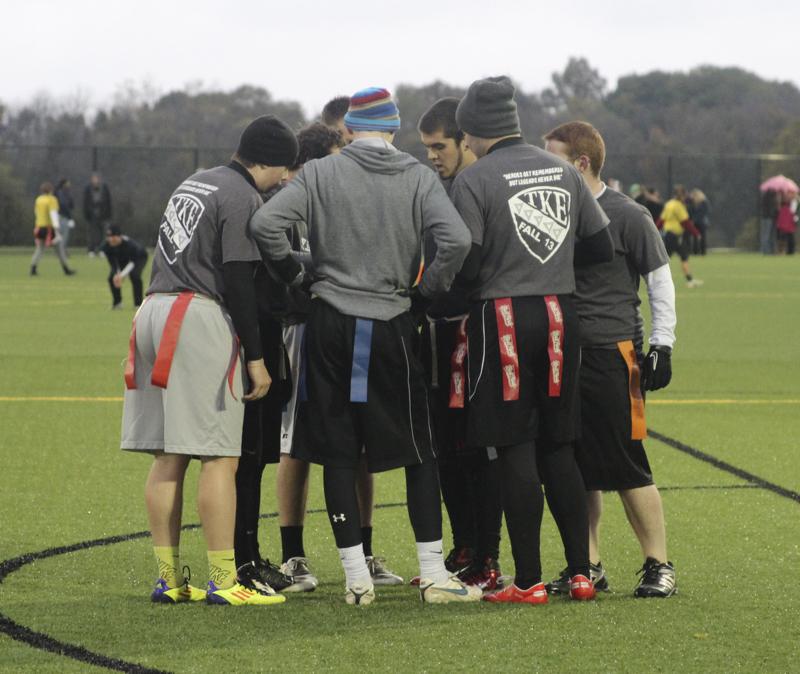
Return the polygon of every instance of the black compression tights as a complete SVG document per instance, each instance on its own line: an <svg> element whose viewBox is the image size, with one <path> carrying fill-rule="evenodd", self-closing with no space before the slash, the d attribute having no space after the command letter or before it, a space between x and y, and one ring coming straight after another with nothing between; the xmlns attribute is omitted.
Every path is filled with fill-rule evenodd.
<svg viewBox="0 0 800 674"><path fill-rule="evenodd" d="M548 505L559 530L563 545L570 576L581 574L589 578L589 529L587 499L583 479L574 457L573 444L544 445L540 444L537 456L538 465L544 486Z"/></svg>
<svg viewBox="0 0 800 674"><path fill-rule="evenodd" d="M260 510L260 500L262 476L266 464L262 459L261 452L253 452L243 451L238 466L236 474L236 487L237 501L234 540L235 556L237 567L252 561L257 561L261 559L258 540L258 534Z"/></svg>
<svg viewBox="0 0 800 674"><path fill-rule="evenodd" d="M355 489L357 468L339 468L326 466L323 471L323 477L326 506L338 549L359 545L362 541L359 507ZM408 510L416 542L427 542L440 540L442 536L441 508L439 498L439 488L437 468L435 462L425 463L406 467L406 481Z"/></svg>
<svg viewBox="0 0 800 674"><path fill-rule="evenodd" d="M544 502L537 469L534 442L525 443L498 448L499 467L502 472L502 500L515 567L515 584L521 589L527 589L541 581L540 540L540 532Z"/></svg>

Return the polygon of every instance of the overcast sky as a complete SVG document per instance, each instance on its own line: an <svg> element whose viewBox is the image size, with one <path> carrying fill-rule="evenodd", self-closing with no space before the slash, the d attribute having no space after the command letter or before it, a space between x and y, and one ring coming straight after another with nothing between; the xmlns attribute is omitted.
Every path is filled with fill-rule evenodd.
<svg viewBox="0 0 800 674"><path fill-rule="evenodd" d="M0 102L18 104L43 91L58 98L80 92L96 107L107 106L123 82L150 83L161 93L193 83L229 90L243 83L265 86L275 98L299 100L308 115L317 113L328 98L372 85L392 88L400 83L425 84L439 79L462 86L485 75L508 74L527 91L539 91L549 84L551 72L562 70L570 56L585 56L613 86L619 76L655 70L685 71L699 64L739 66L766 78L800 83L800 2L785 0L767 2L663 0L659 3L573 0L547 3L524 0L469 0L438 2L432 0L320 2L309 1L203 0L103 0L5 0L0 21Z"/></svg>

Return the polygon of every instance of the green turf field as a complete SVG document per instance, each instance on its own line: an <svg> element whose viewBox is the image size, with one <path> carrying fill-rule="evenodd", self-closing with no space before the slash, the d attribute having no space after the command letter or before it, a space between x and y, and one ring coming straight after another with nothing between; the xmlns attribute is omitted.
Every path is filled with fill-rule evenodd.
<svg viewBox="0 0 800 674"><path fill-rule="evenodd" d="M651 429L742 470L738 476L652 438L647 445L666 508L670 554L678 573L679 595L669 600L634 600L631 595L642 560L616 497L606 497L603 556L613 592L588 605L556 599L546 606L524 608L486 605L423 607L410 587L382 589L374 606L357 610L343 604L343 576L326 517L310 513L307 522L307 550L322 586L314 593L293 597L278 607L236 609L204 606L152 606L147 599L156 574L147 537L40 559L9 574L0 585L0 629L23 636L25 628L58 642L148 668L183 672L304 671L781 672L800 671L800 502L789 492L800 492L800 259L720 254L691 262L705 285L692 291L677 283L679 325L671 386L649 397L648 418ZM149 460L118 451L123 366L132 312L130 286L123 288L126 311L110 312L106 263L75 250L71 259L79 275L66 279L51 252L40 263L40 278L28 278L29 251L0 251L0 561L38 551L147 529L142 490ZM415 550L404 507L402 475L396 472L377 478L375 526L375 548L404 577L416 574ZM0 633L0 671L83 671L90 666L55 653L38 650ZM561 570L563 559L555 528L546 513L543 535L543 561L546 579ZM185 532L181 555L199 580L205 578L205 555L199 530ZM262 549L279 556L279 537L275 520L264 519ZM264 513L274 512L274 471L267 469L264 485ZM320 471L314 470L309 508L322 507ZM782 495L742 475L749 474L788 491ZM197 522L189 488L184 521ZM506 573L513 569L506 540L501 559Z"/></svg>

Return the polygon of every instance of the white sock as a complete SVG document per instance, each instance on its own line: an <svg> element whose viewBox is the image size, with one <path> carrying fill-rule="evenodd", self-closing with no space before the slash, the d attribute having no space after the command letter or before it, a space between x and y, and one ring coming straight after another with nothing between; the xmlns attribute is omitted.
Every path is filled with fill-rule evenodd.
<svg viewBox="0 0 800 674"><path fill-rule="evenodd" d="M446 582L449 578L450 574L445 567L444 562L442 540L416 543L418 558L420 566L420 579L429 579L436 583Z"/></svg>
<svg viewBox="0 0 800 674"><path fill-rule="evenodd" d="M339 555L342 563L346 578L346 583L347 587L351 587L355 584L372 585L371 575L367 566L362 544L357 544L359 545L346 548L338 548Z"/></svg>

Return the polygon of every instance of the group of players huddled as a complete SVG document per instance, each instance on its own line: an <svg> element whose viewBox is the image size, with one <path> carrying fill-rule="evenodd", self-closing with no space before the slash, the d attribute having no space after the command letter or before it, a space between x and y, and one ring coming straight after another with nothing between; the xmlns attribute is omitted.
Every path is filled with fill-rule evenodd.
<svg viewBox="0 0 800 674"><path fill-rule="evenodd" d="M424 602L547 603L550 594L588 601L610 587L599 555L602 491L618 491L644 557L636 597L668 597L676 592L674 568L667 557L663 510L642 443L645 436L644 395L669 384L675 323L674 290L664 244L647 210L600 181L606 151L599 131L583 121L561 125L544 136L545 150L529 144L522 137L512 83L506 76L475 81L462 99L441 98L420 118L417 130L438 175L392 143L401 121L396 103L386 89L370 88L330 101L318 122L295 134L275 116L261 116L248 125L229 164L193 174L173 192L161 221L148 295L134 319L127 364L121 447L154 455L146 486L146 502L159 575L151 600L236 605L281 603L287 592L315 590L317 584L304 549L303 531L310 463L322 464L326 507L345 575L345 601L353 606L375 602L375 585L404 583L372 549L373 473L404 468L408 510L419 560L419 575L412 580ZM208 552L209 580L205 590L192 586L179 556L184 475L192 457L201 462L197 503ZM277 499L284 559L279 567L263 558L258 543L261 482L265 464L278 461ZM563 541L567 566L553 581L543 583L539 548L545 496ZM514 578L501 575L498 557L503 513L514 560ZM653 319L646 353L638 290L644 277ZM454 547L443 553L441 498L450 518Z"/></svg>

